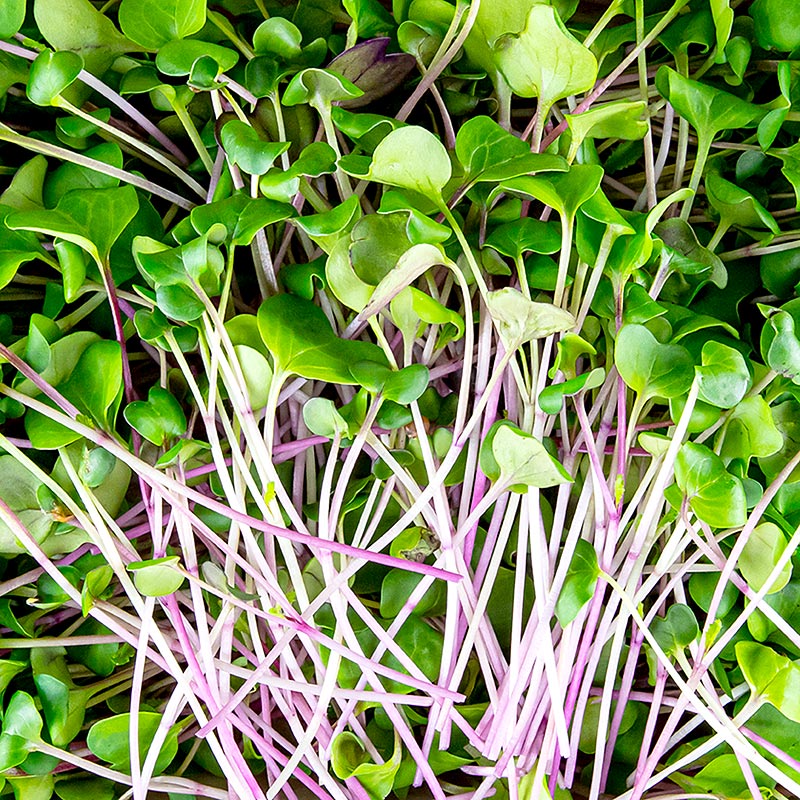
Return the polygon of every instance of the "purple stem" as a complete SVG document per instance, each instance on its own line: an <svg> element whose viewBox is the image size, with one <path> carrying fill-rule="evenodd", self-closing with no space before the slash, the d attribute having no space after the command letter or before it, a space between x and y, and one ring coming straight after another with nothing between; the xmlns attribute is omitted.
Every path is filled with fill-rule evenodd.
<svg viewBox="0 0 800 800"><path fill-rule="evenodd" d="M0 355L5 359L36 386L41 392L51 400L67 415L74 419L80 415L80 411L68 400L45 381L26 363L6 346L0 343Z"/></svg>

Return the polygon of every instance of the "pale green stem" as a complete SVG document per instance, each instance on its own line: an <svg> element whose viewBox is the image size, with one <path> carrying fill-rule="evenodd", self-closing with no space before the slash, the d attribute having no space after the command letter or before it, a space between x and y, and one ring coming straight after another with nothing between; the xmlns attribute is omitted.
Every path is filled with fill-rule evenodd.
<svg viewBox="0 0 800 800"><path fill-rule="evenodd" d="M186 132L205 168L210 175L213 171L214 163L205 145L199 132L186 107L176 99L173 101L168 98L170 105L184 128Z"/></svg>
<svg viewBox="0 0 800 800"><path fill-rule="evenodd" d="M681 212L680 219L687 220L691 212L692 206L698 190L710 149L711 143L710 139L705 135L701 135L698 131L698 137L697 152L690 179L689 186L693 193L684 203Z"/></svg>
<svg viewBox="0 0 800 800"><path fill-rule="evenodd" d="M186 210L191 210L195 204L180 195L174 193L140 176L59 146L18 134L0 123L0 140L15 144L28 150L85 167L94 171L114 177L124 182L156 195Z"/></svg>
<svg viewBox="0 0 800 800"><path fill-rule="evenodd" d="M73 104L59 96L54 99L53 105L66 111L96 126L113 137L124 142L136 150L148 156L184 183L193 191L204 199L207 193L200 184L162 153L136 138L73 105Z"/></svg>

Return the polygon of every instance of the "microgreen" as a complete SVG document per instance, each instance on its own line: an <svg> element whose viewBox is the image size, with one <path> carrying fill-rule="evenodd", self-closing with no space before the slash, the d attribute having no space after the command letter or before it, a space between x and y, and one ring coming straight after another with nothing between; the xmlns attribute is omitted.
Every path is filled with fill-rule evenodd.
<svg viewBox="0 0 800 800"><path fill-rule="evenodd" d="M800 284L797 13L794 2L509 0L223 0L5 0L0 7L0 800L180 798L638 800L648 797L800 797L800 575Z"/></svg>

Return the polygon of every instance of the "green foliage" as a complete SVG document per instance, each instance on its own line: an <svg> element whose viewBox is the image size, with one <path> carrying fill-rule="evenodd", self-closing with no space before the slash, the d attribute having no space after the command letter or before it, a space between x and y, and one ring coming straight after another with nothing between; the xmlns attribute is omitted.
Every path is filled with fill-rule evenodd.
<svg viewBox="0 0 800 800"><path fill-rule="evenodd" d="M485 1L417 0L120 0L5 0L0 13L0 648L0 794L22 800L134 795L278 797L298 791L375 799L475 794L504 798L699 795L798 795L800 596L795 545L800 516L800 268L798 239L800 73L795 5L785 0Z"/></svg>

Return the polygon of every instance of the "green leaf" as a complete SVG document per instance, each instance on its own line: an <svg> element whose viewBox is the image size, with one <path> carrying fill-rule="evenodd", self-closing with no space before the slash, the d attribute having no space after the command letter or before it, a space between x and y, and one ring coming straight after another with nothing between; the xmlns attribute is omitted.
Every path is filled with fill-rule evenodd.
<svg viewBox="0 0 800 800"><path fill-rule="evenodd" d="M578 114L565 114L565 119L571 134L570 153L576 153L581 144L588 138L636 140L644 137L648 131L647 110L645 101L621 100L595 105L590 109Z"/></svg>
<svg viewBox="0 0 800 800"><path fill-rule="evenodd" d="M252 175L261 175L267 172L277 158L291 147L289 142L265 142L251 126L239 120L231 120L223 126L221 134L222 144L231 161Z"/></svg>
<svg viewBox="0 0 800 800"><path fill-rule="evenodd" d="M563 406L564 397L571 396L583 391L598 388L602 385L605 379L605 371L601 368L596 368L591 371L575 377L561 383L552 384L544 388L540 393L537 401L540 408L548 414L559 414Z"/></svg>
<svg viewBox="0 0 800 800"><path fill-rule="evenodd" d="M70 192L60 199L55 209L22 211L11 214L5 219L9 228L29 230L51 235L70 241L87 251L101 267L107 260L112 247L135 216L139 207L138 195L131 185L118 188L100 189L81 189Z"/></svg>
<svg viewBox="0 0 800 800"><path fill-rule="evenodd" d="M444 336L444 343L459 339L463 336L465 329L464 320L458 313L447 308L435 299L415 288L409 286L399 292L391 302L390 307L392 318L396 325L402 332L404 337L411 342L416 339L421 323L441 325L452 328L453 332ZM439 346L443 346L442 337L440 337Z"/></svg>
<svg viewBox="0 0 800 800"><path fill-rule="evenodd" d="M555 102L568 96L589 90L594 84L598 68L595 56L566 29L554 9L550 5L536 4L531 9L527 17L525 29L518 33L512 32L500 37L494 44L496 62L512 90L521 97L538 97L540 104L540 113L545 113Z"/></svg>
<svg viewBox="0 0 800 800"><path fill-rule="evenodd" d="M130 713L124 713L102 719L92 725L87 735L86 743L90 751L100 759L111 764L114 769L130 773ZM155 735L163 719L162 715L154 712L138 712L138 742L141 761L145 759ZM154 774L159 774L167 768L177 754L180 726L172 726L160 751L155 765Z"/></svg>
<svg viewBox="0 0 800 800"><path fill-rule="evenodd" d="M779 374L787 378L796 384L800 384L800 340L797 335L794 316L786 311L780 311L769 317L762 330L761 339L761 352L767 364Z"/></svg>
<svg viewBox="0 0 800 800"><path fill-rule="evenodd" d="M85 800L90 797L94 800L114 800L115 792L115 786L112 781L101 778L86 778L78 777L58 781L55 788L56 794L61 800Z"/></svg>
<svg viewBox="0 0 800 800"><path fill-rule="evenodd" d="M703 611L708 612L719 580L719 572L695 572L690 577L688 587L691 598ZM725 618L735 605L740 595L739 590L729 581L725 586L716 614L719 619Z"/></svg>
<svg viewBox="0 0 800 800"><path fill-rule="evenodd" d="M41 106L57 105L56 100L66 88L74 82L83 68L83 60L78 54L68 51L53 52L46 50L38 55L31 66L27 87L27 93L30 100L35 104Z"/></svg>
<svg viewBox="0 0 800 800"><path fill-rule="evenodd" d="M406 124L391 117L366 112L354 113L339 106L332 108L332 119L337 128L360 145L365 152L372 153L379 142L392 131Z"/></svg>
<svg viewBox="0 0 800 800"><path fill-rule="evenodd" d="M30 694L23 691L17 691L11 698L3 718L3 734L18 736L29 742L34 743L41 740L41 734L43 726L43 721Z"/></svg>
<svg viewBox="0 0 800 800"><path fill-rule="evenodd" d="M148 391L148 401L133 401L126 406L123 412L126 421L146 439L157 446L163 445L165 441L182 436L187 431L187 421L181 406L170 392L158 386L154 386Z"/></svg>
<svg viewBox="0 0 800 800"><path fill-rule="evenodd" d="M102 340L89 345L80 356L70 377L58 389L85 414L90 417L102 428L108 430L113 429L113 418L123 389L122 368L122 357L120 345L114 341Z"/></svg>
<svg viewBox="0 0 800 800"><path fill-rule="evenodd" d="M292 222L303 230L308 236L326 252L330 254L335 244L347 234L353 227L362 214L361 207L357 195L351 195L347 200L328 211L296 218Z"/></svg>
<svg viewBox="0 0 800 800"><path fill-rule="evenodd" d="M546 223L531 217L522 218L505 223L494 229L485 241L485 246L492 248L502 254L512 258L518 259L526 252L534 252L542 254L551 254L557 252L561 246L561 237L559 232L553 224Z"/></svg>
<svg viewBox="0 0 800 800"><path fill-rule="evenodd" d="M572 482L572 478L561 465L549 453L543 444L537 439L510 425L497 426L492 436L485 439L481 449L489 447L494 465L487 470L482 462L482 469L490 479L499 482L514 492L525 493L529 487L545 488L565 483Z"/></svg>
<svg viewBox="0 0 800 800"><path fill-rule="evenodd" d="M106 591L110 585L114 575L113 569L107 565L101 565L89 571L86 575L81 592L81 610L84 617L86 617L97 599L102 598L106 595Z"/></svg>
<svg viewBox="0 0 800 800"><path fill-rule="evenodd" d="M398 213L391 214L370 214L362 217L356 222L351 231L349 253L353 270L360 279L370 285L377 285L394 270L402 256L412 248L412 243L408 236L405 215Z"/></svg>
<svg viewBox="0 0 800 800"><path fill-rule="evenodd" d="M6 0L0 8L0 39L8 39L14 36L22 26L25 18L26 6L25 0Z"/></svg>
<svg viewBox="0 0 800 800"><path fill-rule="evenodd" d="M661 648L667 655L673 655L679 652L696 640L700 632L698 624L694 613L688 605L677 603L670 606L665 617L657 617L651 622L650 629L654 637Z"/></svg>
<svg viewBox="0 0 800 800"><path fill-rule="evenodd" d="M414 364L397 371L392 371L383 384L383 394L387 399L402 405L406 405L417 400L423 393L428 386L430 376L428 368L420 364Z"/></svg>
<svg viewBox="0 0 800 800"><path fill-rule="evenodd" d="M119 179L97 170L71 163L62 163L47 176L43 188L43 195L44 205L48 208L55 207L67 192L79 189L98 188L102 189L118 187L120 183ZM119 169L123 168L123 156L119 145L109 142L91 148L83 154L96 161Z"/></svg>
<svg viewBox="0 0 800 800"><path fill-rule="evenodd" d="M170 42L161 47L156 57L156 65L161 72L167 75L179 77L191 74L193 67L200 58L211 58L215 63L214 78L221 72L226 72L235 66L238 60L238 54L232 49L208 42L195 39L187 39Z"/></svg>
<svg viewBox="0 0 800 800"><path fill-rule="evenodd" d="M33 233L10 230L5 226L5 220L14 210L10 207L0 205L0 247L0 289L6 286L15 276L19 267L23 264L47 255L36 237Z"/></svg>
<svg viewBox="0 0 800 800"><path fill-rule="evenodd" d="M65 747L77 736L83 724L86 708L86 703L92 691L77 689L50 674L34 674L34 680L51 741L56 747Z"/></svg>
<svg viewBox="0 0 800 800"><path fill-rule="evenodd" d="M291 21L278 16L268 18L257 27L253 35L253 48L258 55L270 54L275 55L286 61L294 60L302 55L302 33Z"/></svg>
<svg viewBox="0 0 800 800"><path fill-rule="evenodd" d="M709 203L720 216L720 225L725 227L732 226L743 228L766 228L776 235L779 231L778 225L772 216L750 193L713 172L706 175L705 182L706 193Z"/></svg>
<svg viewBox="0 0 800 800"><path fill-rule="evenodd" d="M17 168L9 186L0 195L0 205L7 206L20 211L40 208L44 205L42 192L47 168L47 161L43 155L37 155Z"/></svg>
<svg viewBox="0 0 800 800"><path fill-rule="evenodd" d="M493 182L505 180L532 173L544 171L566 171L568 167L567 162L559 156L531 152L530 147L523 141L502 128L497 122L486 116L477 116L469 119L460 127L456 136L455 151L458 158L465 169L464 183Z"/></svg>
<svg viewBox="0 0 800 800"><path fill-rule="evenodd" d="M743 675L753 694L772 705L792 721L800 723L800 666L794 663L786 657L775 652L772 648L750 641L740 641L735 646L736 658Z"/></svg>
<svg viewBox="0 0 800 800"><path fill-rule="evenodd" d="M614 361L624 382L643 398L660 397L669 398L684 394L690 387L694 373L693 361L687 350L679 345L661 344L645 326L636 324L626 324L618 332L615 348Z"/></svg>
<svg viewBox="0 0 800 800"><path fill-rule="evenodd" d="M139 269L157 290L166 287L185 287L189 293L186 298L186 302L191 302L197 285L211 296L218 294L220 289L220 276L224 267L224 258L218 248L209 243L209 234L205 234L178 247L172 248L148 237L137 236L133 242L133 252ZM167 313L161 303L161 295L157 294L158 303L161 310Z"/></svg>
<svg viewBox="0 0 800 800"><path fill-rule="evenodd" d="M788 543L783 532L775 523L767 522L755 527L748 537L738 562L739 570L752 590L758 592L763 588L769 576L785 551ZM769 588L767 594L774 594L784 588L788 583L792 574L792 563L790 558Z"/></svg>
<svg viewBox="0 0 800 800"><path fill-rule="evenodd" d="M692 777L692 789L711 792L722 797L746 797L751 794L749 784L744 775L738 757L733 754L725 754L715 757ZM774 781L756 766L751 765L752 775L758 786L767 793L771 789Z"/></svg>
<svg viewBox="0 0 800 800"><path fill-rule="evenodd" d="M308 400L303 407L303 419L306 426L313 434L323 436L332 439L338 436L342 438L351 435L350 426L336 408L332 400L325 398L315 397Z"/></svg>
<svg viewBox="0 0 800 800"><path fill-rule="evenodd" d="M119 24L124 34L147 50L157 50L171 41L184 38L198 32L206 23L206 0L122 0L119 9Z"/></svg>
<svg viewBox="0 0 800 800"><path fill-rule="evenodd" d="M749 9L749 14L755 25L755 39L759 46L768 50L773 49L784 52L793 52L800 44L800 8L791 0L756 0Z"/></svg>
<svg viewBox="0 0 800 800"><path fill-rule="evenodd" d="M563 220L573 220L579 207L585 203L598 191L603 175L602 167L592 164L577 164L571 166L568 172L554 172L541 177L525 176L502 182L501 189L534 198L555 209Z"/></svg>
<svg viewBox="0 0 800 800"><path fill-rule="evenodd" d="M292 106L305 103L309 104L319 112L324 111L328 113L331 106L334 102L342 102L359 97L364 93L350 81L333 71L315 68L308 68L294 76L284 91L282 103L287 106Z"/></svg>
<svg viewBox="0 0 800 800"><path fill-rule="evenodd" d="M336 298L345 306L360 312L367 306L376 288L360 279L354 270L349 255L349 238L340 240L332 249L325 266L325 275L327 284Z"/></svg>
<svg viewBox="0 0 800 800"><path fill-rule="evenodd" d="M794 287L800 282L800 249L795 249L790 251L767 253L760 258L760 277L768 291L776 295L782 300L790 298L793 294Z"/></svg>
<svg viewBox="0 0 800 800"><path fill-rule="evenodd" d="M685 118L697 132L699 138L705 147L710 146L715 135L720 131L751 127L757 124L764 112L761 108L745 101L730 93L682 76L674 70L664 65L660 67L656 76L656 85L661 95L671 103L679 115Z"/></svg>
<svg viewBox="0 0 800 800"><path fill-rule="evenodd" d="M365 173L352 169L353 162L347 157L340 159L340 166L352 175L405 189L416 191L435 202L441 202L442 190L450 179L452 172L450 159L444 146L434 135L424 128L410 125L390 132L376 147L369 170ZM420 152L425 154L424 160L419 158Z"/></svg>
<svg viewBox="0 0 800 800"><path fill-rule="evenodd" d="M64 240L55 240L54 248L62 273L64 298L67 303L73 302L78 298L80 290L85 282L87 271L88 254L78 245L73 242Z"/></svg>
<svg viewBox="0 0 800 800"><path fill-rule="evenodd" d="M513 350L534 339L544 338L552 334L569 330L575 326L575 319L570 313L552 304L530 301L518 290L509 287L498 291L490 292L487 298L487 307L506 349Z"/></svg>
<svg viewBox="0 0 800 800"><path fill-rule="evenodd" d="M581 539L577 543L555 609L555 613L560 625L564 627L574 620L585 604L592 598L600 571L594 547L587 540Z"/></svg>
<svg viewBox="0 0 800 800"><path fill-rule="evenodd" d="M392 620L403 610L411 595L424 576L401 569L392 569L386 575L381 584L380 607L380 613L383 618ZM444 612L446 603L446 592L441 582L435 582L414 606L411 613L418 616L435 616Z"/></svg>
<svg viewBox="0 0 800 800"><path fill-rule="evenodd" d="M57 51L71 51L82 57L87 71L97 75L103 74L118 55L136 49L135 44L120 33L111 20L97 9L89 0L33 0L33 15L39 30L50 46ZM82 91L81 97L89 94Z"/></svg>
<svg viewBox="0 0 800 800"><path fill-rule="evenodd" d="M763 397L759 395L746 398L730 411L726 428L718 436L723 443L719 453L723 459L740 458L748 459L752 456L762 459L776 454L783 446L783 437L773 418L773 411ZM719 447L719 443L715 440L715 447Z"/></svg>
<svg viewBox="0 0 800 800"><path fill-rule="evenodd" d="M4 772L23 763L27 758L29 753L32 749L28 743L23 737L3 732L0 736L0 769Z"/></svg>
<svg viewBox="0 0 800 800"><path fill-rule="evenodd" d="M730 6L730 0L710 0L710 6L716 34L717 63L721 63L724 57L725 47L729 40L733 25L734 19L734 12Z"/></svg>
<svg viewBox="0 0 800 800"><path fill-rule="evenodd" d="M258 326L262 339L275 360L276 372L299 375L306 378L345 384L355 383L350 371L350 365L363 361L371 361L385 366L386 360L380 348L370 343L340 339L335 334L323 311L311 302L294 296L282 294L269 298L263 302L258 312Z"/></svg>
<svg viewBox="0 0 800 800"><path fill-rule="evenodd" d="M732 408L742 400L752 384L752 380L745 360L740 351L718 342L711 340L704 345L702 351L702 366L697 368L700 399L719 408Z"/></svg>
<svg viewBox="0 0 800 800"><path fill-rule="evenodd" d="M402 749L399 744L400 739L397 734L394 753L391 759L380 765L372 762L359 739L352 732L344 731L333 740L331 751L331 763L334 774L342 780L357 778L371 800L384 800L391 790L400 764Z"/></svg>
<svg viewBox="0 0 800 800"><path fill-rule="evenodd" d="M138 591L146 596L159 597L170 595L179 589L184 580L184 575L179 571L178 567L180 560L178 556L168 556L164 557L128 563L127 569L133 573L134 583Z"/></svg>
<svg viewBox="0 0 800 800"><path fill-rule="evenodd" d="M233 245L250 245L257 232L267 226L294 216L294 210L290 205L263 198L251 198L242 192L237 192L229 198L197 206L190 213L191 224L199 235L210 234L214 225L224 225L226 230L226 239Z"/></svg>
<svg viewBox="0 0 800 800"><path fill-rule="evenodd" d="M743 525L747 517L747 506L745 492L741 480L730 474L719 457L705 446L688 442L681 447L676 459L675 468L675 480L682 493L687 496L691 508L699 519L716 528L733 527Z"/></svg>

